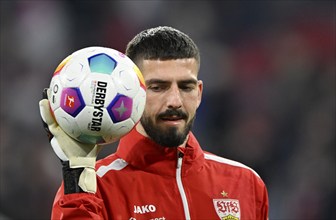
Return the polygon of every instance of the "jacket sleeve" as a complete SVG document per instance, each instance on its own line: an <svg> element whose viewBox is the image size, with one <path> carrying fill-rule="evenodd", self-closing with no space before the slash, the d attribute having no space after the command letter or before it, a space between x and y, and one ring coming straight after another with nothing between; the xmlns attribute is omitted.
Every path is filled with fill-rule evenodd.
<svg viewBox="0 0 336 220"><path fill-rule="evenodd" d="M58 219L58 220L65 219L76 219L80 220L93 219L104 219L104 215L105 209L104 204L102 199L96 196L96 194L87 193L83 193L63 194L63 183L57 193L53 204L51 216L51 220Z"/></svg>

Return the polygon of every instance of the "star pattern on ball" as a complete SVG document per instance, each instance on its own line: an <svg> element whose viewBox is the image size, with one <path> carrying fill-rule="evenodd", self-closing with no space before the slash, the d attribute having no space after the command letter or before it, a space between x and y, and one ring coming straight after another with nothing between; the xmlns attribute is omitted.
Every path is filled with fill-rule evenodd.
<svg viewBox="0 0 336 220"><path fill-rule="evenodd" d="M113 122L116 123L126 120L130 117L131 117L133 105L133 101L132 98L126 96L121 94L118 94L115 98L109 105L107 108L107 110L110 115Z"/></svg>
<svg viewBox="0 0 336 220"><path fill-rule="evenodd" d="M122 117L124 113L129 109L125 107L124 102L125 101L121 101L121 105L117 108L116 107L116 111L119 113L119 117Z"/></svg>

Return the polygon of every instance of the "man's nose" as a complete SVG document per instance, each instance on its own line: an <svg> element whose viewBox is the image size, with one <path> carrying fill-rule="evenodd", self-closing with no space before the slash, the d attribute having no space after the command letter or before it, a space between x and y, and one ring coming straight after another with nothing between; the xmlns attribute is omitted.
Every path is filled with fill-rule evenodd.
<svg viewBox="0 0 336 220"><path fill-rule="evenodd" d="M182 99L180 91L178 87L179 86L172 86L169 90L169 91L166 98L167 100L167 107L170 108L177 109L182 107Z"/></svg>

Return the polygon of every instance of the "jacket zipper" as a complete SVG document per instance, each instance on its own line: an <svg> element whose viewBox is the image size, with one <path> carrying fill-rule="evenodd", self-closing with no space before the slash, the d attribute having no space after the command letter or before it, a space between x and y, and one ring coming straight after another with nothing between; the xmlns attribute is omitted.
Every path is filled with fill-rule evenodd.
<svg viewBox="0 0 336 220"><path fill-rule="evenodd" d="M187 198L183 187L182 180L182 173L181 173L183 157L184 155L183 153L178 151L177 165L176 174L176 179L179 192L182 200L185 217L186 220L190 220L190 216L188 204Z"/></svg>

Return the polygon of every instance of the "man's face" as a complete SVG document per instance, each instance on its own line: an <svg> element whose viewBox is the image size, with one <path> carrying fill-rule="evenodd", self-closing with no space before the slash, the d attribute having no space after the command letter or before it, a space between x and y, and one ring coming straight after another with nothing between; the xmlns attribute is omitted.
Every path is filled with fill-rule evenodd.
<svg viewBox="0 0 336 220"><path fill-rule="evenodd" d="M203 85L201 81L197 79L198 69L198 62L194 59L180 59L163 61L161 60L145 60L138 64L146 82L147 90L146 106L141 121L141 125L147 135L160 145L168 147L176 147L184 143L193 123L198 106L200 105Z"/></svg>

